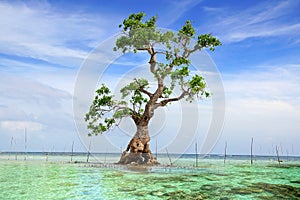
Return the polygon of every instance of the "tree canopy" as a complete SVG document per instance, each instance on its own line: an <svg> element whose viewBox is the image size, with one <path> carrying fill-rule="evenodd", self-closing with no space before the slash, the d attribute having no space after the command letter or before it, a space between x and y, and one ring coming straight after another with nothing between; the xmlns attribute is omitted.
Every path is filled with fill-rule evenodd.
<svg viewBox="0 0 300 200"><path fill-rule="evenodd" d="M131 117L136 125L144 124L148 125L149 120L153 117L155 109L166 106L174 102L184 99L192 101L196 98L202 98L209 97L210 93L207 89L205 79L199 74L191 75L190 70L191 62L190 55L197 51L207 49L214 51L216 46L220 46L221 42L215 37L210 34L203 34L197 35L191 21L187 20L184 24L181 29L176 32L170 31L162 31L156 27L157 16L155 16L145 19L146 14L142 12L138 13L132 14L127 17L119 27L122 29L122 36L117 39L115 46L113 50L117 51L121 50L124 53L131 52L138 53L144 51L149 53L149 65L150 71L157 81L157 87L151 90L148 80L141 78L136 78L131 82L120 90L122 97L116 100L108 87L103 83L96 92L96 95L85 118L88 123L88 127L91 131L89 135L95 135L103 133L119 124L120 120L125 117ZM179 88L180 94L176 97L174 93L175 88Z"/></svg>

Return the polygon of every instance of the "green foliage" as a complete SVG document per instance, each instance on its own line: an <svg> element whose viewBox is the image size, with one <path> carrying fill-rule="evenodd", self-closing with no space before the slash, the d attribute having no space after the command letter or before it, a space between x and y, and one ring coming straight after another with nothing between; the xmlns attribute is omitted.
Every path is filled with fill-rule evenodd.
<svg viewBox="0 0 300 200"><path fill-rule="evenodd" d="M170 88L166 87L164 87L162 97L164 98L168 98L173 92L174 91Z"/></svg>
<svg viewBox="0 0 300 200"><path fill-rule="evenodd" d="M190 60L186 58L182 57L177 57L174 59L173 60L172 64L175 66L186 65L187 67L190 63Z"/></svg>
<svg viewBox="0 0 300 200"><path fill-rule="evenodd" d="M123 26L124 32L125 31L140 28L155 28L155 25L157 17L155 16L152 17L144 23L142 22L143 18L147 15L143 12L139 12L141 13L133 14L129 15L129 17L123 21L123 25L121 24L119 26L120 29Z"/></svg>
<svg viewBox="0 0 300 200"><path fill-rule="evenodd" d="M125 108L123 109L117 110L113 115L114 118L117 119L122 119L123 117L130 116L131 114L131 110L129 108Z"/></svg>
<svg viewBox="0 0 300 200"><path fill-rule="evenodd" d="M192 77L193 78L189 81L189 85L191 89L191 91L195 94L196 94L203 91L205 89L206 83L204 81L203 77L200 76L196 74L196 75Z"/></svg>
<svg viewBox="0 0 300 200"><path fill-rule="evenodd" d="M222 45L220 41L216 38L214 37L210 34L202 34L204 35L199 35L198 37L197 44L199 49L205 48L209 48L212 51L214 51L216 46L218 46Z"/></svg>
<svg viewBox="0 0 300 200"><path fill-rule="evenodd" d="M182 87L186 85L185 79L189 76L189 68L187 66L183 66L183 67L179 69L174 69L176 70L172 71L171 76L171 81L172 79L171 85L171 87L173 90L176 85L177 84L181 85Z"/></svg>
<svg viewBox="0 0 300 200"><path fill-rule="evenodd" d="M144 79L135 79L135 81L131 82L127 85L123 87L120 91L122 95L122 97L123 99L129 95L133 92L137 91L141 88L148 88L149 82L148 84L148 80Z"/></svg>
<svg viewBox="0 0 300 200"><path fill-rule="evenodd" d="M187 20L183 26L181 30L179 30L179 33L184 36L187 37L188 37L192 38L196 33L196 32L192 25L190 20Z"/></svg>
<svg viewBox="0 0 300 200"><path fill-rule="evenodd" d="M91 130L89 134L89 136L93 135L97 135L107 131L113 127L116 123L116 119L119 118L123 117L129 114L128 111L126 112L121 109L118 111L123 111L123 114L119 113L115 116L109 117L108 113L111 111L115 110L115 109L117 105L122 106L127 104L125 101L115 102L108 87L103 84L102 84L100 88L96 90L96 94L92 104L90 107L89 111L85 114L85 119L88 123L87 128Z"/></svg>
<svg viewBox="0 0 300 200"><path fill-rule="evenodd" d="M135 79L134 81L123 87L120 91L122 93L122 97L124 100L127 96L131 95L130 102L132 105L134 113L135 112L140 116L144 110L142 108L143 104L146 104L149 100L148 98L143 95L142 91L148 88L149 83L148 82L146 79Z"/></svg>
<svg viewBox="0 0 300 200"><path fill-rule="evenodd" d="M92 132L89 134L98 134L107 131L117 125L119 120L125 117L129 116L136 121L138 119L142 120L149 112L146 108L158 106L165 106L169 103L178 101L184 98L191 101L196 97L209 97L210 93L206 89L206 84L204 78L197 74L191 77L189 68L191 64L190 55L197 51L208 48L209 50L214 51L216 46L222 45L218 39L210 34L197 35L195 30L190 20L187 20L180 30L177 32L159 30L156 26L157 17L155 16L145 19L146 14L142 12L138 13L132 14L127 18L119 26L122 30L122 36L117 39L114 49L115 51L120 50L124 53L130 51L136 53L143 51L148 52L150 57L150 70L158 81L157 87L154 93L149 92L149 82L145 79L135 79L120 90L122 96L119 101L113 100L113 94L112 96L109 89L104 84L96 91L96 95L88 113L86 114L85 119L88 123L88 127ZM174 90L177 86L182 92L181 96L174 97ZM168 84L164 83L166 78L170 80ZM158 63L157 58L163 58ZM159 50L155 48L159 45ZM163 55L159 57L156 55Z"/></svg>
<svg viewBox="0 0 300 200"><path fill-rule="evenodd" d="M119 49L121 49L123 53L127 52L128 51L132 51L136 53L138 49L144 48L149 46L152 42L160 41L160 32L156 30L156 22L157 18L155 15L146 21L142 19L147 15L145 13L141 12L136 14L132 14L122 22L124 23L118 26L121 28L123 27L123 32L125 35L119 38L116 43L116 47L114 49L115 51Z"/></svg>

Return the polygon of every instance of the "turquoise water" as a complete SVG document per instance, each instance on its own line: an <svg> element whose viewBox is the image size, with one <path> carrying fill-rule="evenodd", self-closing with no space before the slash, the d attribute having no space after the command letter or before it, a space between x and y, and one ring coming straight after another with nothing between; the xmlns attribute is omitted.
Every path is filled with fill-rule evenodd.
<svg viewBox="0 0 300 200"><path fill-rule="evenodd" d="M79 163L67 163L68 157L64 156L49 157L47 162L42 156L28 156L26 161L19 155L19 160L9 159L5 156L0 157L0 199L95 199L219 199L300 199L300 163L298 159L284 162L279 166L277 162L267 159L257 159L251 167L248 160L242 159L237 159L227 160L225 166L222 159L200 159L198 167L191 167L195 164L193 159L188 157L177 160L172 167L165 166L148 168L136 167L125 167L113 165L106 165ZM72 158L75 160L85 160L84 155ZM112 156L105 159L111 161L118 157Z"/></svg>

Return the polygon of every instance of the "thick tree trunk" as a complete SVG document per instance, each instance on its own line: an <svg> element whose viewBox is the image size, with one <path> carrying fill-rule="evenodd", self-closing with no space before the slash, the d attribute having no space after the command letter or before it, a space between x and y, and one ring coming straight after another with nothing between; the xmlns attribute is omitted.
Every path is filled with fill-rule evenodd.
<svg viewBox="0 0 300 200"><path fill-rule="evenodd" d="M149 144L150 138L148 130L148 124L146 125L137 125L137 130L135 134L129 143L126 150L123 152L119 162L117 163L122 164L133 164L140 165L144 164L149 165L153 165L158 164L157 160L156 159L153 155L150 149Z"/></svg>
<svg viewBox="0 0 300 200"><path fill-rule="evenodd" d="M148 126L150 119L154 116L154 111L157 107L154 106L156 102L163 92L164 86L162 77L157 76L158 82L158 87L156 91L152 94L148 92L146 93L150 98L145 106L145 110L142 117L133 115L132 118L136 125L137 130L134 136L129 143L126 150L122 154L119 164L138 164L138 165L142 164L153 165L158 164L157 159L153 155L150 149L149 143L150 139L148 130ZM150 71L154 74L156 73L155 69L156 63L156 54L153 48L149 48L145 49L139 49L142 50L147 50L151 57L149 62L150 64Z"/></svg>

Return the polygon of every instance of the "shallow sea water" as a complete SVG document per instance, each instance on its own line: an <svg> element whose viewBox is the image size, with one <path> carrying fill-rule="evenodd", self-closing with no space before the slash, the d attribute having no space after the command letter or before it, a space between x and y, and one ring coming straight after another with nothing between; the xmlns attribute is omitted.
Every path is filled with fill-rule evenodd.
<svg viewBox="0 0 300 200"><path fill-rule="evenodd" d="M198 168L194 167L194 160L190 158L183 158L174 163L173 167L164 166L147 168L139 167L124 167L113 165L106 165L78 163L69 163L60 156L48 160L31 158L15 160L2 156L0 159L0 200L12 199L14 200L21 199L116 199L215 199L219 200L234 199L300 199L300 163L298 159L293 161L283 162L280 166L274 161L259 159L251 166L247 160L239 159L228 160L224 166L222 159L200 159ZM80 160L80 157L74 159ZM81 157L82 162L85 159ZM111 157L111 161L115 158Z"/></svg>

